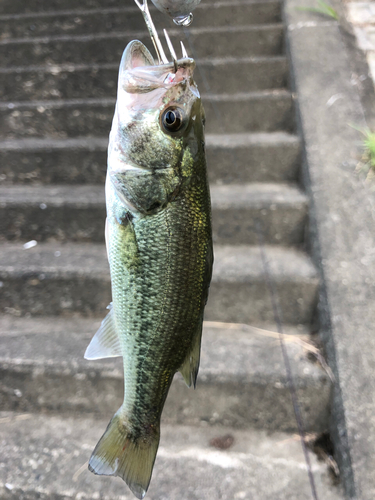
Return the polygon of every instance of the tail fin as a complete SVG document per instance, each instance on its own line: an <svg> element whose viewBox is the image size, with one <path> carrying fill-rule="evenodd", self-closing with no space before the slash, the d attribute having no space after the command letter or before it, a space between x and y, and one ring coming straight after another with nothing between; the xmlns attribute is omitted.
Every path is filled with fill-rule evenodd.
<svg viewBox="0 0 375 500"><path fill-rule="evenodd" d="M122 417L120 411L114 415L105 432L96 446L89 461L89 470L94 473L100 475L109 475L121 477L127 484L131 490L138 499L143 499L145 495L149 485L159 443L160 434L159 427L146 435L138 437L131 434L131 430Z"/></svg>

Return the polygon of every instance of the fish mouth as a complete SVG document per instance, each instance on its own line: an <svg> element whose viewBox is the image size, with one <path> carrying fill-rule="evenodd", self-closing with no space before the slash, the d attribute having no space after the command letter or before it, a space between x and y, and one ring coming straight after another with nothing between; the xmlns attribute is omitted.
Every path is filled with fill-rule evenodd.
<svg viewBox="0 0 375 500"><path fill-rule="evenodd" d="M162 45L150 14L147 0L143 0L143 4L140 3L140 0L135 0L135 2L141 11L143 16L156 52L158 60L159 65L164 64L168 64L169 62L166 56ZM177 62L178 60L177 56L170 39L165 29L164 30L164 34L173 62ZM182 41L181 43L183 58L187 58L188 56L185 48Z"/></svg>
<svg viewBox="0 0 375 500"><path fill-rule="evenodd" d="M146 93L159 88L169 88L184 81L192 81L195 66L195 60L186 56L183 50L183 57L163 64L156 64L151 54L145 45L141 42L137 40L132 40L127 46L123 54L119 71L119 90L124 90L128 93Z"/></svg>
<svg viewBox="0 0 375 500"><path fill-rule="evenodd" d="M147 0L143 0L143 5L140 0L134 0L141 11L156 52L158 63L156 64L154 58L142 42L135 40L129 43L125 50L120 64L119 77L119 91L121 87L128 93L145 93L161 87L167 88L187 80L192 80L193 73L195 68L195 63L194 59L190 58L182 41L180 41L182 55L182 59L178 57L168 34L164 28L163 32L171 57L171 61L168 60L152 20L148 7Z"/></svg>

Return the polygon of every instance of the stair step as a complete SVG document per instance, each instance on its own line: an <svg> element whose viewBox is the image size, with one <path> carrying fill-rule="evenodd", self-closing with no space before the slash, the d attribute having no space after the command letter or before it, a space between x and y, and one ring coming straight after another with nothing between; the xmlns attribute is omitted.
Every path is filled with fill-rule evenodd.
<svg viewBox="0 0 375 500"><path fill-rule="evenodd" d="M62 241L83 241L104 242L104 228L106 213L104 195L104 186L89 185L75 186L14 186L0 187L0 238L11 240L30 240L45 241L51 239ZM214 242L221 244L256 244L257 240L255 229L256 221L260 220L264 228L264 241L270 244L297 245L302 244L307 217L307 196L294 186L282 184L253 184L212 186L211 191Z"/></svg>
<svg viewBox="0 0 375 500"><path fill-rule="evenodd" d="M300 142L297 136L283 132L273 132L271 133L234 134L226 134L206 135L206 149L209 177L212 182L236 183L243 182L277 182L296 181L300 165Z"/></svg>
<svg viewBox="0 0 375 500"><path fill-rule="evenodd" d="M0 15L0 30L3 39L9 38L36 37L61 34L88 34L98 32L131 31L144 29L145 24L138 7L121 2L119 7L112 7L108 8L109 2L103 3L102 8L82 9L83 3L79 2L80 9L76 9L78 3L74 3L74 10L43 12L26 12L25 5L16 15ZM246 24L266 24L280 22L281 18L280 5L279 1L263 2L253 2L233 0L229 0L213 5L207 2L199 5L194 13L194 22L192 27L196 28L209 26L213 27L241 25ZM155 26L170 28L175 26L151 4L150 10Z"/></svg>
<svg viewBox="0 0 375 500"><path fill-rule="evenodd" d="M308 201L306 195L297 188L293 186L281 184L264 184L222 185L215 185L211 187L213 231L214 242L221 244L257 244L256 224L258 220L262 225L264 241L268 244L299 245L303 243L308 210Z"/></svg>
<svg viewBox="0 0 375 500"><path fill-rule="evenodd" d="M143 31L125 32L98 33L87 35L65 35L1 40L0 45L0 59L2 67L9 67L31 65L72 63L80 64L84 61L89 61L93 64L106 63L112 63L119 64L124 48L131 40L138 39L143 42L149 49L153 50L148 32ZM211 57L230 57L234 54L239 57L280 55L282 51L283 28L281 24L268 24L266 25L253 25L236 27L200 28L191 28L189 38L195 49L194 54L195 59ZM179 40L183 40L189 55L193 55L190 46L181 29L171 28L168 32L175 47L179 47Z"/></svg>
<svg viewBox="0 0 375 500"><path fill-rule="evenodd" d="M121 406L123 398L123 370L121 358L91 361L83 360L83 353L101 322L90 320L74 320L51 318L13 318L5 316L0 319L1 340L0 369L2 383L0 389L3 410L32 411L50 411L62 414L93 412L107 417ZM196 391L188 389L180 374L176 375L168 396L163 417L167 423L197 425L203 422L240 428L256 427L263 429L293 431L297 430L280 344L272 338L246 332L205 327L203 335L200 369ZM328 421L331 384L328 376L319 366L308 359L306 350L297 343L287 343L287 349L306 430L310 432L323 432L328 426Z"/></svg>
<svg viewBox="0 0 375 500"><path fill-rule="evenodd" d="M52 17L60 15L75 16L84 15L89 11L93 11L96 9L104 13L111 10L121 11L119 10L135 11L136 7L125 6L123 0L82 0L79 4L79 9L77 9L77 2L73 0L29 0L26 5L22 0L3 0L0 5L0 16L4 19L11 19L16 16L20 19L31 17L42 18L51 16ZM280 0L206 0L195 9L194 24L199 22L198 18L205 16L205 11L213 11L230 6L236 6L240 5L244 8L248 9L252 8L251 18L257 23L273 22L280 21L281 15L281 7ZM150 11L157 13L150 1ZM165 23L165 16L162 16Z"/></svg>
<svg viewBox="0 0 375 500"><path fill-rule="evenodd" d="M55 184L104 184L106 175L108 138L91 138L79 137L71 139L30 138L0 141L0 184L9 185L14 183ZM296 180L300 163L300 142L297 136L281 132L267 133L215 135L207 134L205 138L209 178L211 182L237 183L264 182L284 182Z"/></svg>
<svg viewBox="0 0 375 500"><path fill-rule="evenodd" d="M103 64L97 65L84 64L74 65L20 67L0 69L0 100L10 101L88 98L115 97L117 92L118 64ZM209 91L213 93L236 93L240 91L252 91L286 87L287 75L287 64L284 56L273 57L229 58L198 60L194 78L201 91ZM209 81L209 89L205 88Z"/></svg>
<svg viewBox="0 0 375 500"><path fill-rule="evenodd" d="M102 99L85 99L7 103L0 103L0 135L4 138L14 139L32 137L46 137L59 138L74 137L86 135L99 137L108 136L112 121L116 99ZM228 133L290 131L293 127L293 100L291 94L284 90L272 90L238 94L207 95L202 97L205 108L206 116L206 133Z"/></svg>
<svg viewBox="0 0 375 500"><path fill-rule="evenodd" d="M110 301L110 283L107 258L104 245L96 244L78 244L44 243L25 250L22 244L5 244L1 245L0 279L1 283L0 311L21 315L29 313L35 316L48 315L66 315L103 316L106 307ZM214 250L215 254L214 274L210 290L210 296L206 309L206 320L237 322L252 324L256 322L273 322L271 299L265 279L260 248L250 246L221 246L217 245ZM271 278L274 283L285 323L296 324L310 324L316 304L319 279L315 268L306 254L295 249L267 246L264 251L270 262Z"/></svg>
<svg viewBox="0 0 375 500"><path fill-rule="evenodd" d="M311 492L305 461L299 440L287 434L250 430L244 431L225 428L174 426L163 425L161 431L161 441L147 498L157 500L174 498L182 500L209 500L219 498L223 500L249 499L256 500L310 500ZM2 444L4 465L0 470L0 488L3 498L37 498L41 500L60 499L69 500L74 499L131 500L132 495L121 479L96 476L89 472L85 466L95 445L105 429L108 422L95 419L61 418L57 416L33 415L18 415L2 411L1 417L0 437ZM341 488L333 485L325 464L312 453L308 451L319 497L325 500L336 500L343 499ZM228 450L220 450L209 444L224 440L228 434L234 439L233 445Z"/></svg>

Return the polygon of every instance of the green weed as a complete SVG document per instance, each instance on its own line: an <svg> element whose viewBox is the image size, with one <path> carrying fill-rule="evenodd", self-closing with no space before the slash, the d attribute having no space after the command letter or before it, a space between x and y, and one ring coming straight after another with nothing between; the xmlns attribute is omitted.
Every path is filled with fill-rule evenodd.
<svg viewBox="0 0 375 500"><path fill-rule="evenodd" d="M359 128L354 126L354 128L360 132L364 137L362 141L363 154L360 162L357 167L357 171L361 173L366 175L366 181L371 182L375 180L375 132L373 132L367 128Z"/></svg>
<svg viewBox="0 0 375 500"><path fill-rule="evenodd" d="M332 7L322 0L317 0L318 6L319 7L297 7L297 10L301 10L306 11L318 13L323 15L328 16L336 20L339 20L339 16L337 11Z"/></svg>

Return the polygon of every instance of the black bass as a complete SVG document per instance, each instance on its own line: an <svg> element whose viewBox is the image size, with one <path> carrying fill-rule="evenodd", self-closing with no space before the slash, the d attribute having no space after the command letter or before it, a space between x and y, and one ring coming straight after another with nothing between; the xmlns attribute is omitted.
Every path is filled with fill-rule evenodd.
<svg viewBox="0 0 375 500"><path fill-rule="evenodd" d="M166 64L156 65L148 49L140 41L132 41L125 50L120 64L117 102L109 140L106 197L107 212L106 239L112 286L112 307L86 351L85 358L92 359L114 356L123 356L125 384L124 402L111 421L91 456L89 468L94 474L121 476L138 498L143 498L148 488L159 442L161 413L175 373L180 370L188 386L195 385L199 366L203 314L211 278L213 261L210 200L204 146L204 113L197 87L193 80L194 60L188 57Z"/></svg>

